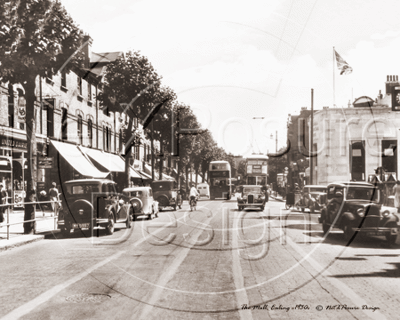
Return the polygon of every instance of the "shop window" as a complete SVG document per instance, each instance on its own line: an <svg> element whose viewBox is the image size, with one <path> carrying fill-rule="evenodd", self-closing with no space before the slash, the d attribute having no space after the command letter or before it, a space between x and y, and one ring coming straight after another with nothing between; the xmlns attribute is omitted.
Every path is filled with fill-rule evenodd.
<svg viewBox="0 0 400 320"><path fill-rule="evenodd" d="M92 147L93 133L93 128L92 121L90 118L88 121L88 137L89 147Z"/></svg>
<svg viewBox="0 0 400 320"><path fill-rule="evenodd" d="M79 144L83 145L83 127L82 116L80 115L78 115L77 126L77 131L79 142Z"/></svg>
<svg viewBox="0 0 400 320"><path fill-rule="evenodd" d="M68 116L68 112L66 108L65 110L63 107L62 112L62 120L61 118L62 124L61 128L62 130L62 138L63 140L67 140L68 138L68 124L67 120Z"/></svg>

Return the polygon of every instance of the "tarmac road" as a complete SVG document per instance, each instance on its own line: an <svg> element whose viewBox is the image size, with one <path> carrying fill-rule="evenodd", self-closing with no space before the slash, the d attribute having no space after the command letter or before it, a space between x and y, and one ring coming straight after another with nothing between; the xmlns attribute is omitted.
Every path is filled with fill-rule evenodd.
<svg viewBox="0 0 400 320"><path fill-rule="evenodd" d="M64 239L59 233L35 243L0 253L0 318L9 319L279 319L397 319L400 292L399 279L399 265L400 245L388 246L382 238L359 238L348 245L343 239L341 231L334 231L324 239L316 214L292 212L283 209L284 204L271 199L263 212L248 209L239 213L235 200L199 201L197 210L190 213L186 200L181 210L160 212L160 217L152 221L140 220L133 223L131 230L119 223L113 236L107 236L101 231L99 237L78 233Z"/></svg>

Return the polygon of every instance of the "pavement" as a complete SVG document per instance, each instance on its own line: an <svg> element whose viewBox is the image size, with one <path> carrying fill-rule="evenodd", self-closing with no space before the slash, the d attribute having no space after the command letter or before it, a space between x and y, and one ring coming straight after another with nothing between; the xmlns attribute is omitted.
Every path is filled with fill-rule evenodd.
<svg viewBox="0 0 400 320"><path fill-rule="evenodd" d="M4 213L4 222L0 224L0 252L7 250L26 244L44 239L46 235L60 232L57 228L57 218L54 218L54 212L47 210L36 210L36 229L34 234L24 234L23 224L24 218L24 212L22 208L20 209L15 209L8 214L9 228L9 237L7 240L7 213Z"/></svg>

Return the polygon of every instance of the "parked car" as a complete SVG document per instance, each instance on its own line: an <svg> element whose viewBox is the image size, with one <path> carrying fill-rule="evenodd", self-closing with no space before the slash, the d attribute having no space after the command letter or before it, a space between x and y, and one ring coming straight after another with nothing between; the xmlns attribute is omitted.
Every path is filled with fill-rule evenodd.
<svg viewBox="0 0 400 320"><path fill-rule="evenodd" d="M154 200L158 201L159 207L159 211L167 207L172 207L175 211L178 204L177 201L177 190L175 181L160 180L158 181L151 182L151 186L154 194Z"/></svg>
<svg viewBox="0 0 400 320"><path fill-rule="evenodd" d="M263 186L257 185L244 185L242 189L242 191L240 195L237 199L238 204L238 208L240 211L248 207L255 208L259 208L262 210L264 210L266 199L265 193L263 192L262 187Z"/></svg>
<svg viewBox="0 0 400 320"><path fill-rule="evenodd" d="M302 195L300 199L296 204L296 209L303 211L307 208L313 213L316 210L320 210L326 201L326 186L318 185L305 185L303 188Z"/></svg>
<svg viewBox="0 0 400 320"><path fill-rule="evenodd" d="M380 203L380 193L377 187L371 184L362 182L338 182L327 185L327 202L321 211L319 221L322 225L324 234L327 234L331 228L339 228L343 230L345 239L350 240L353 236L357 232L371 236L385 236L389 243L394 243L397 238L399 227L398 223L399 221L395 208L383 207Z"/></svg>
<svg viewBox="0 0 400 320"><path fill-rule="evenodd" d="M80 180L73 180L65 182L63 190L65 191L63 195L64 203L59 217L58 226L64 235L68 235L73 230L92 230L100 227L106 229L107 234L113 234L115 222L125 222L127 228L131 228L131 218L129 214L129 208L130 204L119 202L119 196L116 190L116 182L106 179L82 179Z"/></svg>
<svg viewBox="0 0 400 320"><path fill-rule="evenodd" d="M148 219L152 219L158 216L159 211L158 202L154 200L153 195L152 188L148 187L129 187L131 188L126 188L122 191L123 195L123 198L125 202L130 204L130 214L135 221L137 217L141 215L147 215Z"/></svg>

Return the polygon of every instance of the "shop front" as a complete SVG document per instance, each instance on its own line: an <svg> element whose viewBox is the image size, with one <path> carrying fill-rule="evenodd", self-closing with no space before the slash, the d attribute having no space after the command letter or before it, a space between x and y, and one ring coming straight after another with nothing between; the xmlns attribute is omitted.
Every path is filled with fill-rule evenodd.
<svg viewBox="0 0 400 320"><path fill-rule="evenodd" d="M7 190L10 203L14 203L14 208L22 208L26 192L27 184L27 173L28 169L27 148L26 135L21 132L5 132L0 135L0 180ZM45 170L38 167L38 188L45 185L48 179L49 175ZM39 163L39 158L46 154L47 146L45 141L37 141L38 161Z"/></svg>

